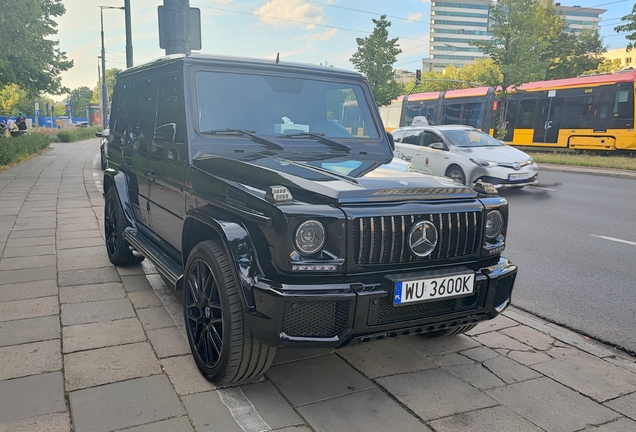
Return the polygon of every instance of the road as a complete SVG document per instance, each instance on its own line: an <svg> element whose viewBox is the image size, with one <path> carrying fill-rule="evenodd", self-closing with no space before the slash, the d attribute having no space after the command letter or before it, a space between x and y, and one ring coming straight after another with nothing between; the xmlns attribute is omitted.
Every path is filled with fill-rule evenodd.
<svg viewBox="0 0 636 432"><path fill-rule="evenodd" d="M518 191L504 191L500 193L510 202L510 224L505 255L519 266L519 274L513 295L513 305L549 320L626 350L632 354L636 352L636 267L633 260L636 255L636 229L634 223L636 196L636 180L568 173L543 171L540 175L540 187L531 187Z"/></svg>

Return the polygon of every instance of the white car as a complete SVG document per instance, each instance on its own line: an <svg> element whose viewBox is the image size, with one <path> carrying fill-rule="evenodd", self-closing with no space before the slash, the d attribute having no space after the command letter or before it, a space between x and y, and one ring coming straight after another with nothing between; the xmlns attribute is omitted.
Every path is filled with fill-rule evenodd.
<svg viewBox="0 0 636 432"><path fill-rule="evenodd" d="M392 133L395 140L395 156L421 167L427 168L439 174L444 175L469 186L480 180L492 184L496 187L520 187L538 184L538 167L531 157L525 153L469 126L456 125L446 126L412 126L395 129Z"/></svg>

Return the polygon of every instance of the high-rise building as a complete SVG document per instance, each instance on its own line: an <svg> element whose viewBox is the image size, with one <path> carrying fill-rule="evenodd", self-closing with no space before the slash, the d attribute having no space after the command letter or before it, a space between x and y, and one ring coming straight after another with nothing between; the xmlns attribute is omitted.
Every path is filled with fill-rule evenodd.
<svg viewBox="0 0 636 432"><path fill-rule="evenodd" d="M491 39L492 35L488 30L489 7L498 0L455 0L443 1L431 0L430 49L429 58L423 59L423 69L430 71L441 71L449 65L460 67L487 56L480 49L469 45L471 41ZM563 6L559 3L555 3L556 8L563 13L571 31L578 32L584 28L598 28L601 21L601 14L607 10L595 8L583 8L579 6Z"/></svg>

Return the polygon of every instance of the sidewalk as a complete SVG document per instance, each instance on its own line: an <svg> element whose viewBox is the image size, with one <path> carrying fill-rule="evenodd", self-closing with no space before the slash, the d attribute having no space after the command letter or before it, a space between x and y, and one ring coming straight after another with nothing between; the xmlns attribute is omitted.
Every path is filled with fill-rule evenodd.
<svg viewBox="0 0 636 432"><path fill-rule="evenodd" d="M98 169L98 139L70 144L54 144L47 153L0 174L0 428L0 432L54 431L229 432L282 431L286 432L425 431L557 431L636 432L636 359L512 308L496 319L479 325L468 335L429 341L419 336L390 339L335 351L281 351L263 381L235 388L216 389L197 372L184 335L181 309L150 264L118 269L109 263L103 241L103 200L101 196L101 173Z"/></svg>

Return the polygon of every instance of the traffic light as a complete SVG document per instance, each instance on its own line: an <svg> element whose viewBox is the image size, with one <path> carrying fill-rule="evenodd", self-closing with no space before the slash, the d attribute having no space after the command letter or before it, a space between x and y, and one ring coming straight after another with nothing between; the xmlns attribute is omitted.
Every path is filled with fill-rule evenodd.
<svg viewBox="0 0 636 432"><path fill-rule="evenodd" d="M416 84L420 84L421 82L421 70L417 69L419 70L416 70Z"/></svg>

